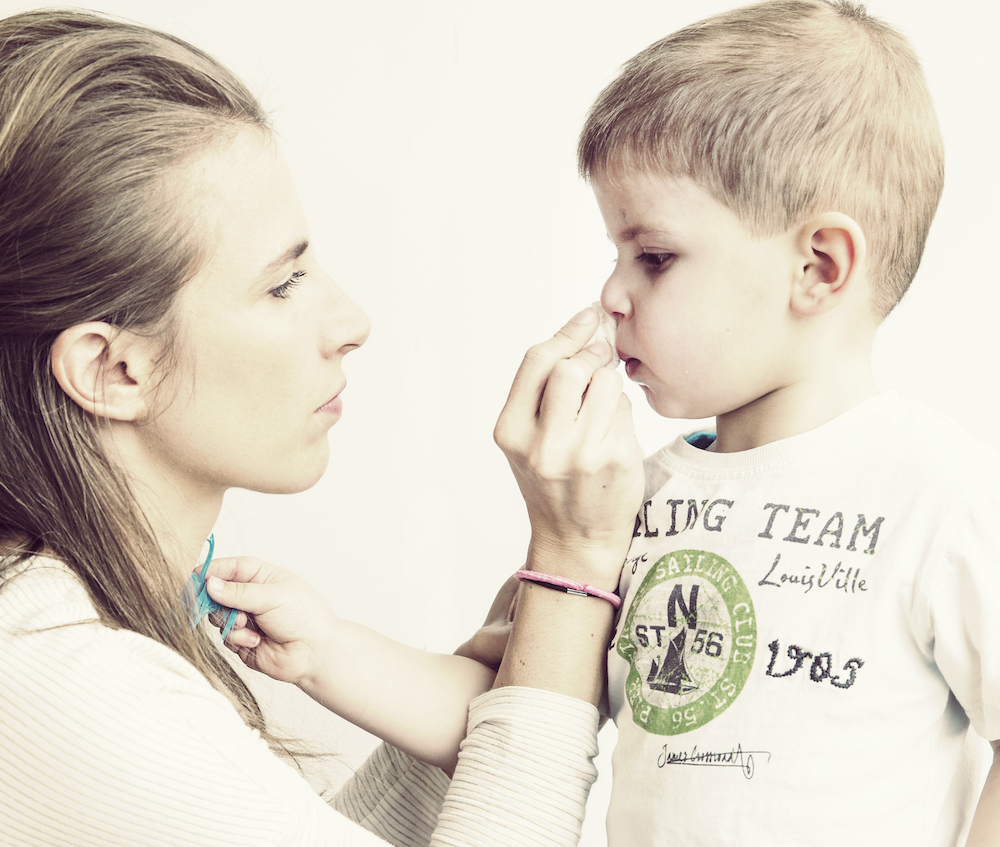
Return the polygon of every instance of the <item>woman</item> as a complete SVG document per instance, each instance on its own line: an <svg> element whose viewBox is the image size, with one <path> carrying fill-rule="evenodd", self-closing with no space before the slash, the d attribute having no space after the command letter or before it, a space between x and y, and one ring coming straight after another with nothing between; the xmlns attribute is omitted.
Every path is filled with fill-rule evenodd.
<svg viewBox="0 0 1000 847"><path fill-rule="evenodd" d="M202 627L193 628L183 588L231 486L275 493L299 491L315 483L327 466L327 432L341 415L342 359L368 336L367 318L317 266L291 179L259 105L234 76L200 51L168 35L86 14L48 11L22 14L0 22L0 346L0 749L0 830L4 844L369 844L378 840L332 810L273 751L282 751L246 686ZM514 635L494 690L474 703L465 750L450 790L443 773L384 746L337 799L337 808L398 844L426 843L443 801L438 843L523 843L523 833L552 829L551 843L572 843L590 780L601 663L611 620L610 605L532 588L521 595ZM498 430L528 504L533 533L528 567L614 589L641 486L641 469L618 376L596 370L611 356L607 347L582 350L598 321L591 311L525 358Z"/></svg>

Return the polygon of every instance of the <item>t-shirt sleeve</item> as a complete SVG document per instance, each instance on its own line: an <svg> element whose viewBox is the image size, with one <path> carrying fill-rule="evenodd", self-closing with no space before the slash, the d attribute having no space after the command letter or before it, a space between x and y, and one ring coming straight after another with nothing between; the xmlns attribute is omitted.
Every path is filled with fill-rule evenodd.
<svg viewBox="0 0 1000 847"><path fill-rule="evenodd" d="M990 740L1000 739L1000 616L995 612L1000 595L1000 497L990 490L980 490L976 494L963 497L950 519L940 550L933 554L936 564L925 583L923 594L933 660L979 735Z"/></svg>

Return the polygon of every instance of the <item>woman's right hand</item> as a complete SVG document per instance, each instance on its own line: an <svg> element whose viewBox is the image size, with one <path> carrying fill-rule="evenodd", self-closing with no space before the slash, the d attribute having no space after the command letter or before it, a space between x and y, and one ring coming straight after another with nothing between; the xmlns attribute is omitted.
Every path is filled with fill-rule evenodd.
<svg viewBox="0 0 1000 847"><path fill-rule="evenodd" d="M532 530L528 567L614 591L631 541L635 515L640 507L644 487L642 451L635 436L629 399L623 394L621 375L606 367L611 358L610 346L603 340L584 347L597 329L600 320L594 308L584 309L553 337L529 349L519 369L493 436L506 455L526 503Z"/></svg>

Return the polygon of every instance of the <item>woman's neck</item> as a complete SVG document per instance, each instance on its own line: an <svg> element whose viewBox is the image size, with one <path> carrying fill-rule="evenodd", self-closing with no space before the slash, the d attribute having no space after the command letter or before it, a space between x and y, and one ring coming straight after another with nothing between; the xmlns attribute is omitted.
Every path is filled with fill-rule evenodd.
<svg viewBox="0 0 1000 847"><path fill-rule="evenodd" d="M224 489L199 485L187 475L172 467L165 467L126 434L126 437L112 437L110 447L128 477L137 505L149 524L155 538L166 558L185 577L198 565L205 542L217 521L222 505Z"/></svg>
<svg viewBox="0 0 1000 847"><path fill-rule="evenodd" d="M193 497L176 490L156 491L144 486L145 496L136 484L136 499L151 526L155 537L168 561L176 566L179 572L186 576L197 566L202 557L202 550L218 518L222 502L221 492L215 497L206 495Z"/></svg>

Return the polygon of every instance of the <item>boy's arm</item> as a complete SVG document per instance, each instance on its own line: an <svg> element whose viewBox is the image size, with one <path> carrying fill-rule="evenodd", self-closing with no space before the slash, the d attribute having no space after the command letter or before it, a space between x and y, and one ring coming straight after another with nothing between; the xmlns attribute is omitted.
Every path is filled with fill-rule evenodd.
<svg viewBox="0 0 1000 847"><path fill-rule="evenodd" d="M297 575L260 560L245 557L213 560L208 572L208 590L214 601L242 611L227 643L250 668L296 685L328 709L413 756L451 773L457 760L458 747L465 734L470 700L491 687L495 672L480 663L461 656L440 655L404 646L366 627L339 619L316 591ZM253 618L248 626L247 611Z"/></svg>
<svg viewBox="0 0 1000 847"><path fill-rule="evenodd" d="M298 686L325 707L412 756L440 768L450 774L457 763L459 745L466 733L469 702L491 687L496 672L476 661L460 656L436 654L403 645L371 629L351 622L340 621L331 631L327 646L317 645L317 660L311 673L299 680Z"/></svg>
<svg viewBox="0 0 1000 847"><path fill-rule="evenodd" d="M988 775L977 807L966 843L966 847L993 847L1000 844L1000 740L991 741L994 753L993 763Z"/></svg>

